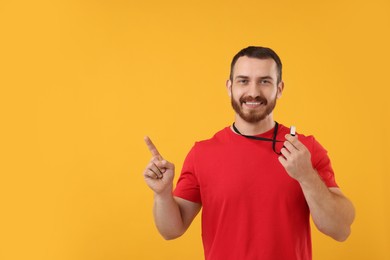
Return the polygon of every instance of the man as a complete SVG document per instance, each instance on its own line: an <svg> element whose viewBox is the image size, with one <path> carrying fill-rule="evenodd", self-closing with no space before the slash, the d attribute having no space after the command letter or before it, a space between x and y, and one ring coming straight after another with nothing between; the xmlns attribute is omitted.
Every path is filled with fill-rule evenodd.
<svg viewBox="0 0 390 260"><path fill-rule="evenodd" d="M277 54L272 49L261 47L249 47L240 51L232 60L230 78L226 85L235 114L234 124L218 132L210 139L196 143L187 156L179 179L173 194L174 165L163 159L149 138L144 138L153 157L143 173L146 183L154 192L154 217L157 228L164 238L173 239L182 236L202 207L202 235L205 258L212 260L241 259L311 259L310 214L317 228L325 234L339 241L343 241L348 238L355 213L353 205L342 193L335 181L334 174L326 151L312 136L290 135L288 128L274 121L273 112L277 99L281 97L284 87L282 79L282 64Z"/></svg>

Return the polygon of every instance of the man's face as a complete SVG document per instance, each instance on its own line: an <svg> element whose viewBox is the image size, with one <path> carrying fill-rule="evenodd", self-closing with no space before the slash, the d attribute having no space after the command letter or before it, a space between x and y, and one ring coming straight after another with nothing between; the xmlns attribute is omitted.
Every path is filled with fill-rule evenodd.
<svg viewBox="0 0 390 260"><path fill-rule="evenodd" d="M277 83L277 65L273 59L260 59L243 56L238 59L234 67L232 79L227 82L227 86L231 101L232 106L236 113L245 121L251 123L255 123L261 121L271 114L276 104L276 99L280 97L283 89L283 82Z"/></svg>

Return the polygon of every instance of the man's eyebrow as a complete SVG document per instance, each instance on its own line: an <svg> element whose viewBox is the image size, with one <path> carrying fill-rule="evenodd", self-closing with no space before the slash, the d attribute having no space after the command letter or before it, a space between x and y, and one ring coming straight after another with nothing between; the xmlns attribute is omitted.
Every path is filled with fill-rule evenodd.
<svg viewBox="0 0 390 260"><path fill-rule="evenodd" d="M247 79L250 77L248 76L242 75L238 75L234 78L237 79ZM263 80L265 79L272 80L274 79L270 76L261 76L263 77L258 77L258 79Z"/></svg>
<svg viewBox="0 0 390 260"><path fill-rule="evenodd" d="M274 79L270 76L262 76L264 77L259 77L259 79L268 79L272 80Z"/></svg>
<svg viewBox="0 0 390 260"><path fill-rule="evenodd" d="M234 78L236 79L248 79L249 77L250 76L239 75Z"/></svg>

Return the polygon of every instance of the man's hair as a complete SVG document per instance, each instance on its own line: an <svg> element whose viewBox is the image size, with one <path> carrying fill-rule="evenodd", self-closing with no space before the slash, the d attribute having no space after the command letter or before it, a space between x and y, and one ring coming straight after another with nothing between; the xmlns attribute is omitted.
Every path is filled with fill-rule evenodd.
<svg viewBox="0 0 390 260"><path fill-rule="evenodd" d="M254 46L250 46L248 47L243 49L236 54L233 58L231 63L230 74L230 80L233 80L233 73L234 67L237 61L240 57L246 56L250 58L265 59L273 59L275 62L277 66L277 83L281 82L282 78L282 63L278 55L271 49L266 47Z"/></svg>

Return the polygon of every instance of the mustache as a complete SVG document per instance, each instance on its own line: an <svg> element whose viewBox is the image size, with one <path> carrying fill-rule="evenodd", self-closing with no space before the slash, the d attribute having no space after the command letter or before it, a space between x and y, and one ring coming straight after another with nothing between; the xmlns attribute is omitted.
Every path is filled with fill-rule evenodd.
<svg viewBox="0 0 390 260"><path fill-rule="evenodd" d="M264 104L262 105L267 105L268 102L266 98L261 96L251 97L253 96L244 96L240 98L239 101L241 105L245 102L260 102Z"/></svg>

